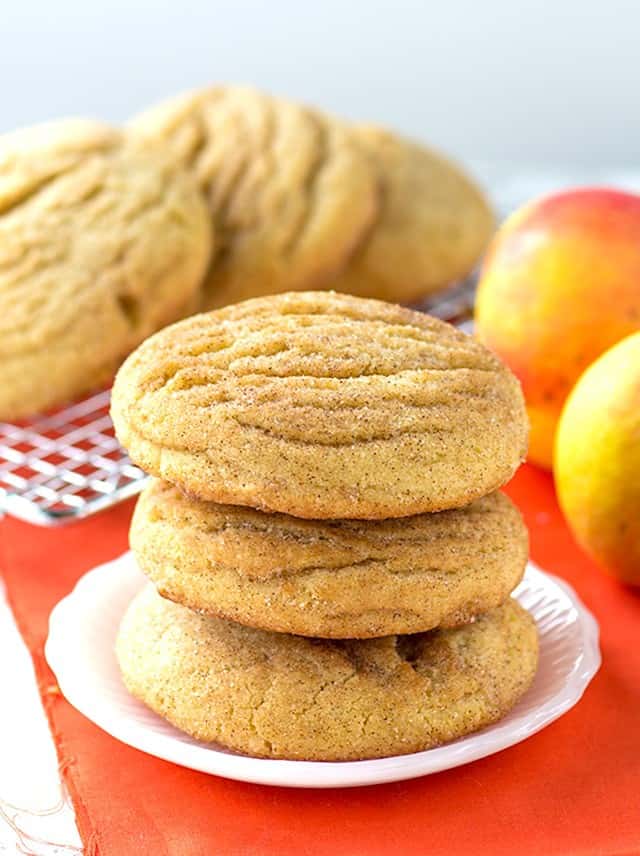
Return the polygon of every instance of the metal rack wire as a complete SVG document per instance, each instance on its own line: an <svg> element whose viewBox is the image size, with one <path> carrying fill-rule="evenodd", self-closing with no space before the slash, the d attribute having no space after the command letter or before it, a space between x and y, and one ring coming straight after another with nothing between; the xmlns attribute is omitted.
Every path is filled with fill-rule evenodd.
<svg viewBox="0 0 640 856"><path fill-rule="evenodd" d="M116 439L108 412L110 396L108 389L52 414L23 425L0 423L0 507L7 513L32 523L54 525L87 516L135 494L141 489L146 474L133 465Z"/></svg>
<svg viewBox="0 0 640 856"><path fill-rule="evenodd" d="M124 500L140 491L147 477L144 472L134 465L116 439L109 415L110 391L105 390L65 408L23 424L0 423L0 511L35 524L53 526L88 516ZM473 306L474 283L470 280L449 291L442 297L418 307L445 320L461 325L470 319Z"/></svg>

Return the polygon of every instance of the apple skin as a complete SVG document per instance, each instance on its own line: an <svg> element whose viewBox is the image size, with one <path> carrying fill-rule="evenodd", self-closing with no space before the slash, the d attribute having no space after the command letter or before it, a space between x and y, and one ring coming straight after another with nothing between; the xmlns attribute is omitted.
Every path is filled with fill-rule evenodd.
<svg viewBox="0 0 640 856"><path fill-rule="evenodd" d="M584 188L558 193L529 204L508 218L493 240L483 266L476 301L476 336L506 362L522 383L531 425L529 460L548 469L552 466L554 435L562 407L575 382L589 364L619 340L640 329L640 196L612 189Z"/></svg>
<svg viewBox="0 0 640 856"><path fill-rule="evenodd" d="M599 358L581 377L568 398L561 416L556 436L554 470L558 499L576 539L591 556L612 575L627 584L640 585L640 331L621 341Z"/></svg>

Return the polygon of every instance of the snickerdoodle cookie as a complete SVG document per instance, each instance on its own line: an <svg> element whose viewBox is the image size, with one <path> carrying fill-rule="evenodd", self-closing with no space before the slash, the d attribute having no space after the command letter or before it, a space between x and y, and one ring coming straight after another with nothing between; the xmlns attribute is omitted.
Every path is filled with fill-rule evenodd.
<svg viewBox="0 0 640 856"><path fill-rule="evenodd" d="M130 692L171 723L196 738L254 756L317 760L365 759L421 751L467 734L503 717L532 683L537 664L537 632L531 616L512 599L463 627L409 636L390 636L374 640L328 641L266 632L195 612L164 599L149 585L132 602L121 624L116 649L124 681Z"/></svg>
<svg viewBox="0 0 640 856"><path fill-rule="evenodd" d="M204 201L191 175L180 173L159 156L133 152L119 132L93 121L67 120L26 129L0 137L0 361L3 367L0 388L0 419L19 418L57 405L107 381L126 354L154 330L192 311L208 261L211 244L211 224Z"/></svg>
<svg viewBox="0 0 640 856"><path fill-rule="evenodd" d="M461 509L383 521L311 521L239 507L194 501L167 483L154 480L139 497L130 532L130 544L139 564L163 596L194 609L267 630L330 638L362 638L421 632L437 627L458 625L503 602L522 577L528 554L527 532L518 510L504 494L494 493Z"/></svg>
<svg viewBox="0 0 640 856"><path fill-rule="evenodd" d="M411 302L437 291L468 274L476 264L494 229L494 217L484 195L461 170L437 153L383 129L363 126L355 129L359 140L376 163L381 178L382 200L379 216L345 269L331 284L335 290L398 302Z"/></svg>
<svg viewBox="0 0 640 856"><path fill-rule="evenodd" d="M118 437L137 464L199 498L311 518L389 518L459 507L497 489L509 479L526 453L527 424L520 384L501 362L473 338L434 318L390 304L327 292L288 294L256 299L182 321L149 338L124 364L117 375L112 397L112 414Z"/></svg>
<svg viewBox="0 0 640 856"><path fill-rule="evenodd" d="M213 256L204 287L204 307L213 308L254 296L290 290L317 287L343 269L378 213L380 189L376 170L349 127L291 102L275 98L248 87L218 86L192 92L164 102L135 118L128 132L145 147L169 151L175 161L192 171L206 195L218 240L217 253Z"/></svg>

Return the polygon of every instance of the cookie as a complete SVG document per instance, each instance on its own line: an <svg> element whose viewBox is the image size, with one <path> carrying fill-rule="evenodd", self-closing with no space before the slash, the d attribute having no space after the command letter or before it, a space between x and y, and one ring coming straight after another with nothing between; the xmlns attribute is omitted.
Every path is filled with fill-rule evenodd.
<svg viewBox="0 0 640 856"><path fill-rule="evenodd" d="M503 717L531 685L537 666L537 631L532 617L512 599L464 627L408 636L392 636L371 640L329 641L270 633L194 612L160 597L151 584L134 599L123 619L115 647L124 682L131 693L178 728L197 739L258 757L337 761L381 757L422 751L473 732Z"/></svg>
<svg viewBox="0 0 640 856"><path fill-rule="evenodd" d="M285 294L253 300L185 320L151 337L122 365L112 393L112 414L118 437L138 465L199 498L227 504L237 504L308 518L389 518L460 507L501 487L511 476L526 453L527 424L520 384L504 365L477 341L443 322L398 306L327 292Z"/></svg>
<svg viewBox="0 0 640 856"><path fill-rule="evenodd" d="M244 87L211 87L168 100L137 117L130 125L129 132L147 148L156 147L170 151L175 161L192 170L206 195L219 244L211 263L204 288L204 306L211 309L250 297L289 290L318 287L343 268L372 223L379 207L379 188L376 170L348 127L293 103Z"/></svg>
<svg viewBox="0 0 640 856"><path fill-rule="evenodd" d="M479 188L458 168L442 156L420 145L379 128L362 126L357 128L358 139L376 163L381 180L382 194L381 211L374 225L344 270L333 280L332 287L338 291L399 302L412 302L438 291L467 275L476 265L494 230L495 222L490 206Z"/></svg>
<svg viewBox="0 0 640 856"><path fill-rule="evenodd" d="M131 151L118 131L92 121L69 120L30 128L0 137L0 360L2 367L0 414L1 419L16 419L61 404L107 381L125 356L151 332L193 310L211 248L211 228L206 206L191 176L179 173L159 157Z"/></svg>
<svg viewBox="0 0 640 856"><path fill-rule="evenodd" d="M528 556L527 532L518 510L504 494L494 493L461 509L383 521L311 521L239 507L195 501L167 483L155 480L141 494L133 517L129 541L139 565L163 596L194 609L267 630L329 638L362 638L411 633L468 622L473 616L501 604L520 581Z"/></svg>

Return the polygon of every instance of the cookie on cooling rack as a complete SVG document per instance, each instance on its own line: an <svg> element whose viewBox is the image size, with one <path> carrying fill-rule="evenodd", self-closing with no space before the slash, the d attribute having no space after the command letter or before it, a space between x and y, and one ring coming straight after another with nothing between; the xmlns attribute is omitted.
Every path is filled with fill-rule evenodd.
<svg viewBox="0 0 640 856"><path fill-rule="evenodd" d="M483 193L459 168L434 151L380 128L358 126L354 129L358 140L371 157L380 176L382 199L379 216L348 264L331 284L337 290L363 296L408 303L420 300L467 276L477 263L489 240L495 225L493 213Z"/></svg>
<svg viewBox="0 0 640 856"><path fill-rule="evenodd" d="M528 556L527 530L517 509L503 493L493 493L461 509L381 521L312 521L240 507L197 501L165 482L153 480L139 498L131 525L130 543L138 563L163 596L191 608L267 630L330 638L363 638L420 632L436 627L459 625L502 603L521 580Z"/></svg>
<svg viewBox="0 0 640 856"><path fill-rule="evenodd" d="M128 131L145 145L170 149L176 162L192 170L206 194L219 243L205 282L204 308L215 308L251 297L291 290L330 288L363 296L403 302L417 301L466 276L477 263L494 228L494 218L486 198L470 178L442 156L418 144L378 128L352 125L327 114L243 86L220 86L203 89L168 100L142 113L131 122Z"/></svg>
<svg viewBox="0 0 640 856"><path fill-rule="evenodd" d="M505 716L530 685L537 667L538 646L535 622L513 599L460 628L370 640L328 641L260 631L217 618L200 615L160 597L151 585L135 598L122 621L115 649L125 684L132 694L177 727L199 740L218 743L239 752L262 757L333 761L372 758L421 751L471 733Z"/></svg>
<svg viewBox="0 0 640 856"><path fill-rule="evenodd" d="M21 418L61 404L107 381L125 356L150 333L194 310L211 248L211 226L206 206L191 175L179 173L159 155L133 151L119 132L99 123L81 120L66 120L25 129L0 137L0 360L3 368L0 389L0 420Z"/></svg>
<svg viewBox="0 0 640 856"><path fill-rule="evenodd" d="M201 499L253 507L308 518L389 518L460 507L497 489L511 477L526 453L527 423L520 385L507 368L477 341L443 322L398 306L329 292L310 292L259 298L179 322L148 339L120 368L113 388L112 415L118 438L139 466Z"/></svg>
<svg viewBox="0 0 640 856"><path fill-rule="evenodd" d="M196 91L166 101L138 116L130 125L129 132L145 146L170 151L175 162L191 169L206 194L219 243L204 284L204 305L209 308L231 304L252 296L321 286L343 268L373 222L380 204L377 172L347 125L286 100L276 98L245 86L217 86Z"/></svg>

